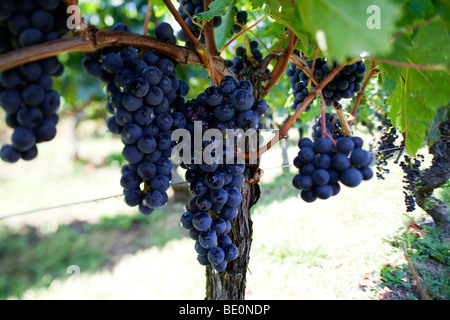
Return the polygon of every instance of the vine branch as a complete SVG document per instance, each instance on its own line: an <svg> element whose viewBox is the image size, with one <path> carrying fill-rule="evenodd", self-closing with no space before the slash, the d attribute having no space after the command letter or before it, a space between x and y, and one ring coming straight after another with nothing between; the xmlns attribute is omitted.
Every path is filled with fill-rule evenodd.
<svg viewBox="0 0 450 320"><path fill-rule="evenodd" d="M291 117L286 121L284 125L278 133L261 149L256 152L244 155L246 159L252 158L250 159L259 158L263 154L269 150L277 143L281 140L288 138L287 133L290 128L298 118L300 115L313 100L317 96L318 92L321 92L326 85L347 65L344 63L339 65L335 68L329 74L318 86L314 88Z"/></svg>
<svg viewBox="0 0 450 320"><path fill-rule="evenodd" d="M254 36L256 40L260 42L267 51L269 54L273 54L273 53L267 46L262 39L255 34L251 29L246 29L246 26L243 25L236 21L234 22L243 29L245 29Z"/></svg>
<svg viewBox="0 0 450 320"><path fill-rule="evenodd" d="M231 43L243 34L245 33L257 25L266 18L267 18L267 15L265 15L253 24L247 28L243 30L240 32L229 41L220 49L219 54L223 52Z"/></svg>
<svg viewBox="0 0 450 320"><path fill-rule="evenodd" d="M208 53L207 58L208 56L210 69L209 71L211 80L212 80L212 85L217 85L221 82L221 77L216 72L214 64L211 59L212 56L218 56L220 55L217 48L215 41L214 29L213 18L209 21L203 22L204 29L205 41L206 49ZM212 0L204 0L204 12L210 11L209 6Z"/></svg>
<svg viewBox="0 0 450 320"><path fill-rule="evenodd" d="M208 51L210 55L215 56L216 56L220 55L215 42L214 28L213 19L209 21L205 22L204 32L205 38L205 43ZM204 12L210 11L209 6L212 1L213 0L204 0Z"/></svg>
<svg viewBox="0 0 450 320"><path fill-rule="evenodd" d="M180 26L188 38L193 48L197 49L197 47L201 45L194 35L192 33L187 25L181 16L176 8L175 8L170 0L163 0L164 3L167 8L171 13L174 18Z"/></svg>
<svg viewBox="0 0 450 320"><path fill-rule="evenodd" d="M442 64L420 64L410 63L398 61L382 58L366 56L367 57L363 58L369 61L373 61L385 63L406 68L410 68L417 69L435 71L448 71L446 66Z"/></svg>
<svg viewBox="0 0 450 320"><path fill-rule="evenodd" d="M149 0L148 2L145 19L144 23L143 34L146 35L147 35L148 30L148 26L152 13L152 0Z"/></svg>
<svg viewBox="0 0 450 320"><path fill-rule="evenodd" d="M273 71L271 72L269 82L266 88L266 94L268 94L273 87L278 83L279 79L283 76L292 54L298 41L298 39L290 29L288 32L288 42L287 46L281 55L280 55L278 60L274 67Z"/></svg>
<svg viewBox="0 0 450 320"><path fill-rule="evenodd" d="M356 114L361 100L364 95L365 90L369 83L372 77L380 72L380 70L375 68L375 62L373 61L372 60L371 64L369 73L368 73L364 82L359 92L355 98L355 100L353 108L351 113L352 117L352 123L356 118Z"/></svg>
<svg viewBox="0 0 450 320"><path fill-rule="evenodd" d="M209 51L196 39L183 19L176 8L175 8L170 0L163 0L164 4L171 13L182 29L188 38L191 44L198 56L202 62L204 69L208 70L209 75L215 80L212 81L220 82L220 80L223 75L216 72L216 68L213 64L212 56L219 56L215 54L211 55ZM214 47L208 48L214 51L215 44L214 43ZM211 41L211 34L209 34L204 37L209 36ZM214 37L212 34L212 41L214 41ZM208 40L209 44L208 45L212 43Z"/></svg>
<svg viewBox="0 0 450 320"><path fill-rule="evenodd" d="M335 147L336 149L336 144L337 144L333 137L327 132L326 123L326 107L325 99L323 95L322 90L317 90L317 95L319 95L321 99L321 106L320 104L321 112L321 123L322 137L327 137L332 143L334 148Z"/></svg>
<svg viewBox="0 0 450 320"><path fill-rule="evenodd" d="M190 49L170 44L154 37L116 31L92 29L90 30L68 38L60 39L16 50L0 55L0 72L31 62L65 53L78 52L94 52L104 47L119 46L133 46L148 50L151 50L164 55L183 65L188 64L192 64L200 66L207 69L210 62L205 63L197 53ZM234 74L227 68L225 61L219 57L212 58L216 71L222 76Z"/></svg>
<svg viewBox="0 0 450 320"><path fill-rule="evenodd" d="M317 56L320 50L319 46L317 46L315 50L314 56L312 64L310 71L310 76L308 80L308 85L307 87L310 92L311 90L311 86L312 78L314 74L315 67ZM320 94L322 98L323 96L321 91L319 91L319 93Z"/></svg>

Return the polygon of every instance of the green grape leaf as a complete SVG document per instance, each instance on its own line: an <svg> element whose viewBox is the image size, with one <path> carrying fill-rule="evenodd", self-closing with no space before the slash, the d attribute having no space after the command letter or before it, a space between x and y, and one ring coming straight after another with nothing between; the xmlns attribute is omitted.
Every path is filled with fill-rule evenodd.
<svg viewBox="0 0 450 320"><path fill-rule="evenodd" d="M435 15L436 13L436 9L432 2L428 0L412 0L410 7L411 9L418 17L426 19Z"/></svg>
<svg viewBox="0 0 450 320"><path fill-rule="evenodd" d="M390 116L394 125L405 134L405 146L408 154L415 154L422 145L426 135L429 131L436 113L438 109L448 104L450 100L448 85L450 81L448 54L450 50L450 40L447 30L439 20L423 26L417 32L412 40L408 55L404 61L413 65L409 68L393 67L385 63L379 65L398 83L387 102L391 105ZM413 64L432 65L434 70L414 68ZM394 53L387 58L391 59L398 58L399 53ZM396 40L403 41L404 36ZM406 51L402 51L400 55L404 55Z"/></svg>
<svg viewBox="0 0 450 320"><path fill-rule="evenodd" d="M212 2L211 2L209 6L209 11L199 13L199 14L194 15L194 18L198 19L201 21L209 21L215 17L225 13L227 8L233 3L233 0L216 0Z"/></svg>
<svg viewBox="0 0 450 320"><path fill-rule="evenodd" d="M266 15L267 15L278 23L284 26L284 28L289 28L298 36L302 35L305 31L301 28L301 24L295 14L294 8L290 6L290 1L282 0L271 0L267 1L253 0L252 4L254 9L259 8L264 6L264 11ZM271 34L267 34L267 36L276 36L280 35L275 32Z"/></svg>
<svg viewBox="0 0 450 320"><path fill-rule="evenodd" d="M283 36L285 32L285 28L286 28L284 25L270 19L267 19L267 21L264 21L264 26L260 28L261 32L258 34L260 38L265 38L265 37L269 38L274 37L281 39Z"/></svg>
<svg viewBox="0 0 450 320"><path fill-rule="evenodd" d="M423 101L420 92L420 88L413 85L415 76L411 69L406 69L398 79L397 86L386 103L391 104L390 115L392 122L398 130L404 133L406 151L411 155L416 154L417 150L421 148L429 125L433 119L435 111L431 106Z"/></svg>
<svg viewBox="0 0 450 320"><path fill-rule="evenodd" d="M303 34L302 34L298 36L299 40L299 41L296 47L298 50L302 51L305 56L308 57L313 57L317 46L317 42L314 39Z"/></svg>
<svg viewBox="0 0 450 320"><path fill-rule="evenodd" d="M448 0L432 0L433 3L437 10L438 14L441 18L444 25L447 29L450 29L450 1Z"/></svg>
<svg viewBox="0 0 450 320"><path fill-rule="evenodd" d="M297 34L301 34L302 29L300 28L300 24L295 19L295 13L294 9L289 6L278 7L278 9L274 9L276 7L266 6L266 14L267 14L273 19L279 23L283 24L286 27L290 29L295 33Z"/></svg>
<svg viewBox="0 0 450 320"><path fill-rule="evenodd" d="M280 1L276 0L267 0L269 1L261 0L252 0L252 7L253 9L257 9L261 8L265 5L264 9L266 13L270 13L273 10L279 10L277 9L281 6Z"/></svg>
<svg viewBox="0 0 450 320"><path fill-rule="evenodd" d="M378 54L388 52L391 48L390 36L396 31L396 20L400 17L401 7L393 0L362 0L358 1L350 0L342 0L338 1L328 0L300 0L295 2L297 26L301 20L302 28L318 41L322 51L328 56L336 59L341 62L347 58L360 56L363 51L367 51L373 54ZM298 34L296 29L291 29Z"/></svg>
<svg viewBox="0 0 450 320"><path fill-rule="evenodd" d="M396 80L388 76L386 72L383 71L378 78L383 90L389 94L390 93L394 90L397 84Z"/></svg>
<svg viewBox="0 0 450 320"><path fill-rule="evenodd" d="M226 13L222 16L222 22L220 26L214 29L215 40L217 48L222 48L226 43L227 38L229 37L233 28L235 21L234 19L235 11L232 6L230 6L226 9Z"/></svg>
<svg viewBox="0 0 450 320"><path fill-rule="evenodd" d="M433 23L427 24L420 28L415 37L410 52L410 58L412 62L416 63L439 64L450 64L447 56L450 49L450 38L448 32L440 21L434 21Z"/></svg>
<svg viewBox="0 0 450 320"><path fill-rule="evenodd" d="M409 36L404 35L397 37L392 47L392 51L387 55L380 55L387 59L397 61L407 61L410 54L409 51L412 45L412 41ZM388 77L392 79L396 78L401 73L402 69L401 67L389 64L381 63L380 64L386 73Z"/></svg>
<svg viewBox="0 0 450 320"><path fill-rule="evenodd" d="M315 98L312 103L310 111L306 112L303 112L300 116L304 123L306 123L310 121L315 120L321 115L321 111L320 106L321 101L319 98Z"/></svg>

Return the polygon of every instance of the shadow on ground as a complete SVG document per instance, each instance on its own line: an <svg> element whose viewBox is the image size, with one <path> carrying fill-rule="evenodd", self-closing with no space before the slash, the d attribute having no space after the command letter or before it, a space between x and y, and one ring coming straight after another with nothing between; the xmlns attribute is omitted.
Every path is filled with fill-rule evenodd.
<svg viewBox="0 0 450 320"><path fill-rule="evenodd" d="M96 224L80 221L75 221L67 225L60 225L55 232L44 233L35 227L29 226L24 226L19 229L0 225L0 299L6 299L12 297L20 298L26 290L32 287L42 287L49 286L54 279L66 277L71 270L70 266L77 266L85 272L96 272L106 268L112 268L125 255L155 246L160 247L164 246L168 241L185 237L184 233L180 232L179 219L184 205L180 202L167 205L149 216L145 216L141 214L131 215L118 215L111 217L104 217Z"/></svg>

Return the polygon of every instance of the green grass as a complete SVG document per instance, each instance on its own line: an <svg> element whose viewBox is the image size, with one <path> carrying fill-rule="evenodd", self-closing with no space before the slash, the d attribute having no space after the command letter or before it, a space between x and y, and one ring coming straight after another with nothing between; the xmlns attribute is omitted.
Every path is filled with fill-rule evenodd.
<svg viewBox="0 0 450 320"><path fill-rule="evenodd" d="M173 202L147 217L136 213L136 209L127 207L120 197L107 200L37 212L0 221L0 298L19 299L204 299L205 278L204 269L197 262L193 242L179 226L179 218L183 211L183 203ZM397 232L409 217L405 217L401 180L402 174L398 166L391 165L391 172L384 181L373 179L354 189L344 188L338 196L328 200L307 204L300 200L298 191L290 185L295 172L293 167L285 169L273 169L281 164L281 149L278 145L264 155L260 166L266 171L261 181L261 199L252 210L253 238L247 281L247 299L377 299L375 292L363 289L360 284L367 273L379 273L386 263L399 264L404 263L401 251L384 240ZM12 165L0 164L0 193L2 197L1 216L33 209L121 194L119 166L101 166L110 155L119 151L122 144L117 139L89 134L93 130L87 125L80 141L80 155L85 161L82 165L71 160L71 132L63 126L56 139L40 148L39 158L32 162ZM288 156L291 161L296 154L296 137L292 136L289 142ZM78 277L67 271L75 264L81 272Z"/></svg>
<svg viewBox="0 0 450 320"><path fill-rule="evenodd" d="M107 216L100 218L99 222L94 224L80 221L75 221L68 225L64 224L58 226L54 232L42 233L39 228L28 226L23 226L18 229L13 227L3 226L0 231L0 285L0 300L12 295L22 297L25 291L30 287L40 288L49 286L53 280L67 276L67 270L69 266L75 265L85 272L94 273L100 270L114 266L124 255L133 254L145 248L162 247L169 241L183 237L176 225L178 217L168 210L180 210L181 205L170 205L159 211L158 215L145 216L140 214L132 215L118 215L111 217Z"/></svg>
<svg viewBox="0 0 450 320"><path fill-rule="evenodd" d="M426 294L431 300L448 300L450 297L450 279L448 275L450 274L450 244L448 240L448 235L444 234L442 229L433 225L423 225L420 229L410 228L406 225L398 230L389 241L392 246L407 255L410 263L394 264L386 264L381 268L379 286L387 286L396 292L400 293L408 299L414 300L427 298L417 288L417 282L421 283ZM412 272L411 267L416 272L419 278L415 277Z"/></svg>

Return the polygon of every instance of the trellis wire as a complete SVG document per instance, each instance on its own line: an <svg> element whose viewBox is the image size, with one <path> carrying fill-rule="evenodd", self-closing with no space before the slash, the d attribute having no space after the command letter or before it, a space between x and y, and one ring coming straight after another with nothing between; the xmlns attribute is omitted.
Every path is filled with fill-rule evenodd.
<svg viewBox="0 0 450 320"><path fill-rule="evenodd" d="M65 204L59 205L43 208L36 209L20 212L0 217L0 220L4 220L6 219L24 215L35 213L52 210L81 205L84 204L93 203L107 200L122 197L123 195L122 193L120 194L114 195L98 198L88 200L73 202ZM282 166L272 167L260 170L265 171L284 168L294 166L292 165L284 165ZM180 182L172 183L171 186L181 185L187 183L185 180Z"/></svg>
<svg viewBox="0 0 450 320"><path fill-rule="evenodd" d="M121 194L113 195L94 199L75 202L43 208L35 209L16 213L0 217L0 220L4 220L10 218L40 212L68 207L97 202L117 198L123 196L122 192ZM290 165L285 165L263 169L260 170L264 171L272 170L276 169L280 169L295 166L292 164L288 164ZM398 147L394 148L382 150L372 150L377 153L398 150L402 149ZM185 180L180 182L172 183L171 186L181 185L187 183Z"/></svg>

